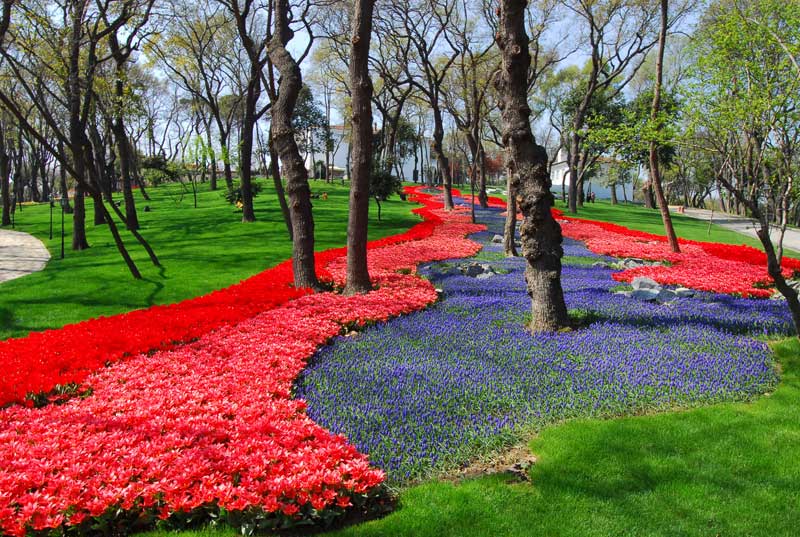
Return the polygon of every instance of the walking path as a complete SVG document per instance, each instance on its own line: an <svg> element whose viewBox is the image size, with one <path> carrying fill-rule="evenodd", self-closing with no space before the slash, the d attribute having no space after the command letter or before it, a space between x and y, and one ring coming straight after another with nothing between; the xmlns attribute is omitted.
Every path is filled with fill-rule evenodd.
<svg viewBox="0 0 800 537"><path fill-rule="evenodd" d="M50 253L42 242L30 234L11 230L0 230L0 283L21 277L42 270L50 259Z"/></svg>
<svg viewBox="0 0 800 537"><path fill-rule="evenodd" d="M702 209L686 208L684 214L689 217L697 219L711 222L724 228L732 230L754 238L758 238L756 232L757 223L752 219L735 215ZM786 231L783 242L784 248L800 252L800 230L788 228ZM778 240L778 229L772 229L771 234L774 243Z"/></svg>

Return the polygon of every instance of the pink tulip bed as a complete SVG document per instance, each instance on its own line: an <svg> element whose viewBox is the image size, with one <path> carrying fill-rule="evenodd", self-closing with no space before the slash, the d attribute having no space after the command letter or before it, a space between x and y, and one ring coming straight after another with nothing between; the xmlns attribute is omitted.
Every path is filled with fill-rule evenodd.
<svg viewBox="0 0 800 537"><path fill-rule="evenodd" d="M366 295L347 297L334 293L313 294L290 287L289 265L283 264L229 289L183 303L91 321L3 343L4 375L16 380L35 370L33 383L3 393L7 407L0 411L0 527L4 534L16 536L59 533L113 533L149 527L159 520L176 528L205 521L223 521L247 531L283 527L311 521L326 524L349 509L379 504L384 475L342 437L331 433L308 419L303 401L292 399L292 384L316 349L332 338L351 329L421 309L438 299L433 285L415 274L416 263L475 255L481 246L463 237L484 228L460 216L444 216L431 196L411 190L411 198L424 204L418 211L426 220L405 233L369 244L369 263L376 290ZM78 385L72 397L62 395L40 408L14 402L33 400L19 396L26 390L44 393L66 378ZM338 286L344 285L344 248L319 253L320 275ZM110 345L108 332L133 333ZM54 353L42 344L45 340L62 350Z"/></svg>

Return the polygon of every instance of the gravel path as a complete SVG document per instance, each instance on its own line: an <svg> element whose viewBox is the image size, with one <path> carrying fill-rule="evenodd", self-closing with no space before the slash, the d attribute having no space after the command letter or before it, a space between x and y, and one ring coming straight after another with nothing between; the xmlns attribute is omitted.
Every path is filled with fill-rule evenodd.
<svg viewBox="0 0 800 537"><path fill-rule="evenodd" d="M41 270L45 267L51 256L44 244L32 235L21 232L1 229L0 234L0 283L27 275Z"/></svg>
<svg viewBox="0 0 800 537"><path fill-rule="evenodd" d="M684 214L689 217L706 221L710 220L715 224L727 229L735 231L751 237L757 238L756 229L756 222L749 218L718 212L713 212L709 210L686 208ZM785 248L800 252L800 230L790 228L786 230L783 243ZM776 229L771 232L774 242L778 237L778 230Z"/></svg>

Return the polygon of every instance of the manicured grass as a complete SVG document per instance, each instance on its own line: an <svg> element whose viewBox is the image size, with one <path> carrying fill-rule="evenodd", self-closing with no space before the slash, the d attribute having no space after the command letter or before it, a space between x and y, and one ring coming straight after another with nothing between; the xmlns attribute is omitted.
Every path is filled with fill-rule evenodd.
<svg viewBox="0 0 800 537"><path fill-rule="evenodd" d="M66 257L60 260L60 210L54 210L54 238L49 240L49 209L48 205L26 206L16 216L16 229L34 234L47 245L52 257L44 271L4 283L0 287L0 339L23 336L32 331L54 328L96 316L113 314L158 304L170 303L200 295L235 283L291 257L291 246L274 191L265 182L263 192L255 199L257 223L241 224L240 213L223 199L223 191L210 192L207 185L199 185L198 208L193 207L191 191L184 192L178 184L148 189L153 201L147 203L137 193L137 205L142 226L141 232L151 243L162 263L162 269L155 268L131 235L123 231L123 237L144 276L139 282L132 278L116 249L106 226L93 227L91 203L87 209L89 250L78 252L70 250L71 218L66 214ZM312 181L312 190L316 193L328 192L328 200L314 199L317 250L344 246L346 239L348 187ZM377 221L375 204L370 205L370 239L400 233L420 220L410 212L415 206L395 197L383 204L381 223ZM143 212L144 205L152 207L150 212Z"/></svg>
<svg viewBox="0 0 800 537"><path fill-rule="evenodd" d="M783 366L783 381L775 393L750 404L725 404L679 413L601 421L577 421L544 430L530 445L539 460L530 473L532 483L509 483L508 475L497 475L456 484L430 483L403 492L400 509L386 518L347 529L334 535L372 536L385 535L511 535L605 536L614 535L741 535L794 536L800 515L800 470L796 463L800 454L800 344L794 339L775 344L776 355Z"/></svg>
<svg viewBox="0 0 800 537"><path fill-rule="evenodd" d="M579 208L577 217L582 218L613 223L627 227L660 235L664 235L664 228L657 210L647 209L640 205L624 204L613 205L607 201L600 200L595 203L586 203L583 208ZM682 238L692 240L733 244L745 244L761 249L760 242L756 239L712 224L710 234L708 222L696 219L683 215L672 213L671 215L676 234ZM566 211L566 206L559 201L556 206L570 216Z"/></svg>
<svg viewBox="0 0 800 537"><path fill-rule="evenodd" d="M681 412L607 420L577 420L546 428L529 445L539 462L530 470L531 483L514 482L506 473L454 483L433 481L401 491L398 510L386 517L328 534L340 536L463 536L566 536L653 535L742 536L746 535L795 536L800 515L800 467L796 464L800 457L800 342L793 338L772 344L781 367L781 382L775 392L750 403L727 403ZM636 213L621 224L657 232L660 222L655 211L635 225ZM182 532L181 536L234 536L233 530L206 529L196 532ZM733 234L728 241L712 227L711 241L742 243L741 235ZM611 205L597 203L596 214ZM149 537L176 535L154 531Z"/></svg>

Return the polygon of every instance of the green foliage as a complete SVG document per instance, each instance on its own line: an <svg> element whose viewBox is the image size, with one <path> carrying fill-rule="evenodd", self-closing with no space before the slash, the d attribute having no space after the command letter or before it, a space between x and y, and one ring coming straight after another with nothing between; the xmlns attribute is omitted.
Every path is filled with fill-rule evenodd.
<svg viewBox="0 0 800 537"><path fill-rule="evenodd" d="M653 120L651 116L653 89L647 89L638 94L620 108L620 116L610 121L601 116L595 118L594 122L590 123L588 137L590 141L613 152L620 158L628 163L649 166L649 147L651 142L657 142L659 154L659 163L664 167L668 167L672 164L675 154L675 142L680 106L678 99L671 93L662 90L660 114Z"/></svg>
<svg viewBox="0 0 800 537"><path fill-rule="evenodd" d="M312 91L307 85L303 85L298 97L292 120L292 125L297 134L297 141L301 153L324 151L326 146L331 144L330 136L328 136L326 116L315 101Z"/></svg>
<svg viewBox="0 0 800 537"><path fill-rule="evenodd" d="M225 190L224 197L229 204L240 206L243 199L241 183L236 183L239 185L235 188L229 188ZM262 191L262 186L258 181L253 181L251 184L251 190L253 199Z"/></svg>
<svg viewBox="0 0 800 537"><path fill-rule="evenodd" d="M181 196L185 186L177 184L165 184L148 190L153 201L145 201L136 194L142 235L149 240L163 264L162 270L152 266L144 252L128 234L121 230L124 239L145 277L141 280L132 280L122 261L106 226L91 226L91 218L87 223L87 234L91 249L79 252L69 250L72 225L70 215L65 215L66 257L59 260L60 240L60 216L56 211L53 240L49 239L49 206L44 204L27 207L16 215L16 229L31 233L44 242L53 257L43 271L3 283L0 305L0 338L25 336L29 331L53 328L100 315L109 315L160 304L166 304L201 295L238 282L290 257L292 248L274 190L270 184L265 185L255 209L257 221L243 226L219 192L206 190L207 186L199 185L197 210ZM349 192L348 186L326 185L329 201L314 206L316 248L320 250L345 245ZM383 204L383 220L370 222L369 240L397 233L419 222L419 218L410 212L414 205L396 200L390 200ZM91 199L87 199L87 214L92 215ZM151 211L141 211L147 205Z"/></svg>
<svg viewBox="0 0 800 537"><path fill-rule="evenodd" d="M143 180L148 184L155 186L165 183L175 182L179 180L180 176L185 170L178 164L174 162L169 162L162 156L155 156L142 159L141 164L141 172Z"/></svg>
<svg viewBox="0 0 800 537"><path fill-rule="evenodd" d="M402 181L397 177L385 170L379 168L373 169L370 175L370 180L369 195L380 201L385 201L393 194L400 194L402 191Z"/></svg>

